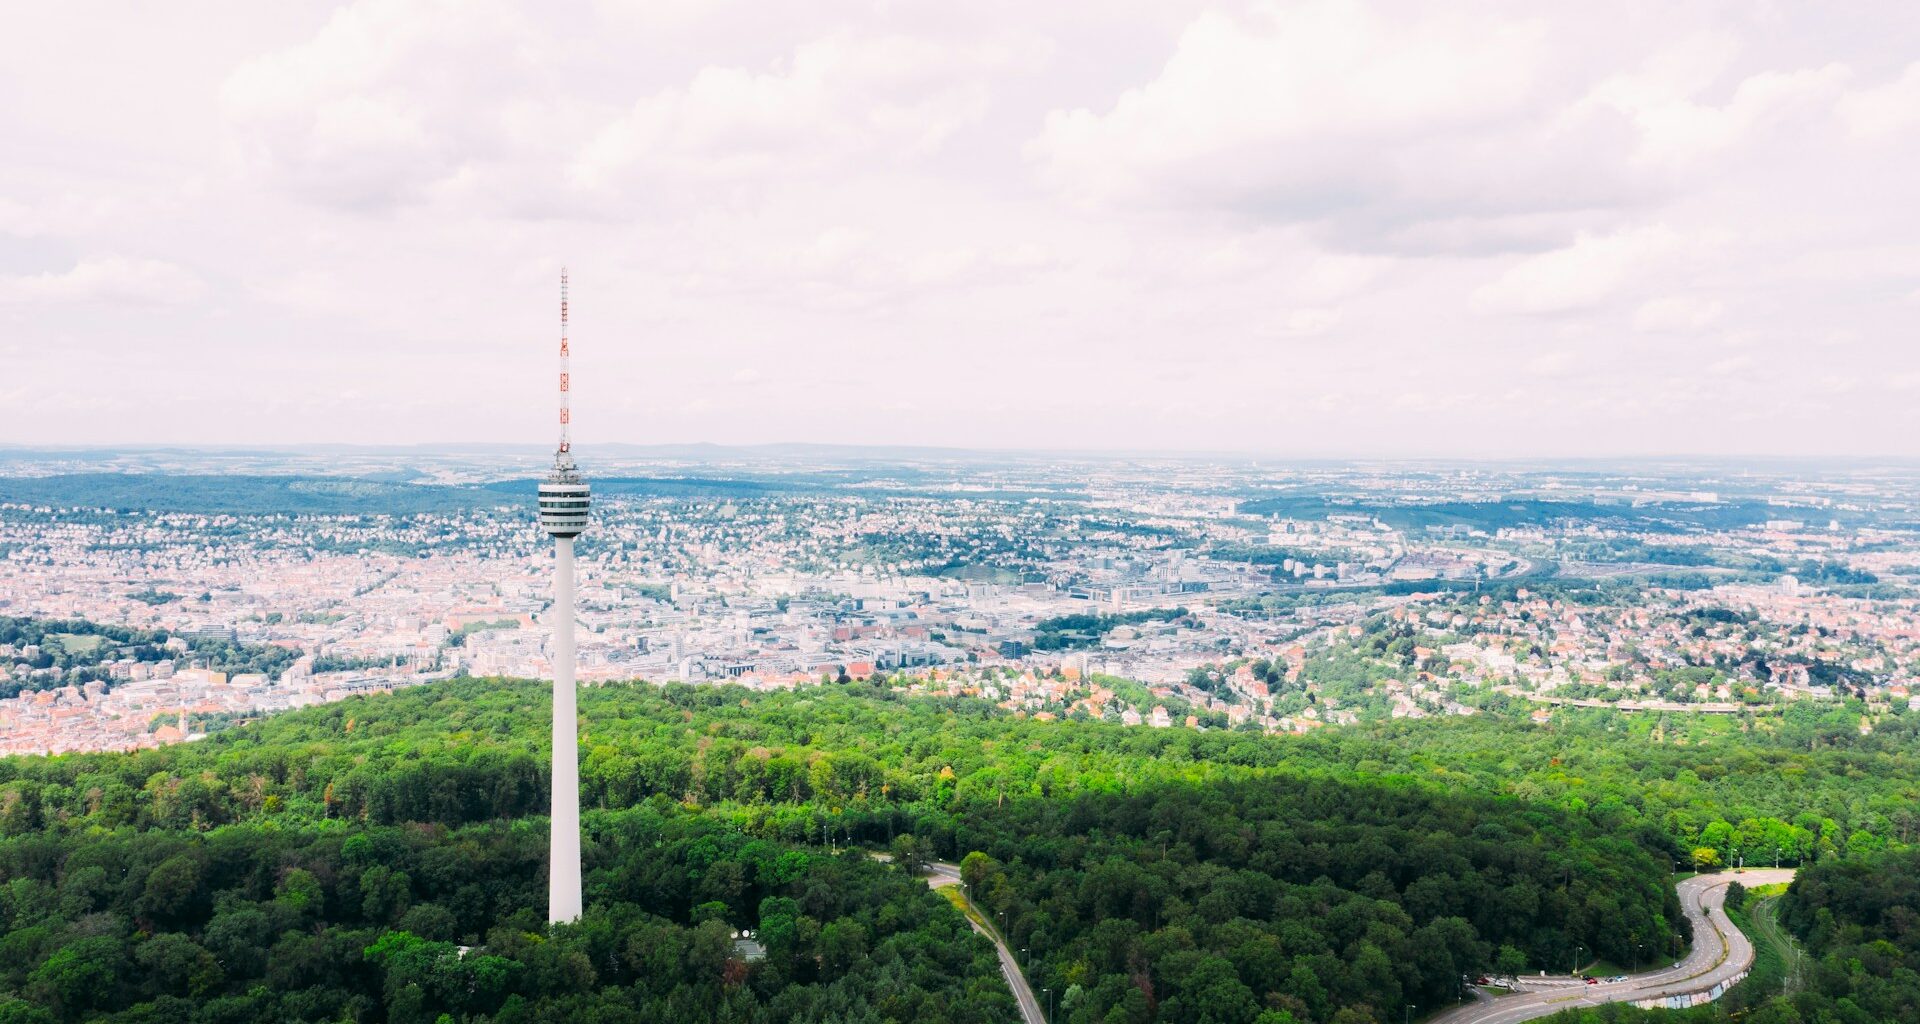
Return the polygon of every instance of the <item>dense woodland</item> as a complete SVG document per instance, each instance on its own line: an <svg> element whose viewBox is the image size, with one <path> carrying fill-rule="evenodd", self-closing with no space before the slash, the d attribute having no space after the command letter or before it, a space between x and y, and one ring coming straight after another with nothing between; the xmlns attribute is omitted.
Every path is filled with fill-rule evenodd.
<svg viewBox="0 0 1920 1024"><path fill-rule="evenodd" d="M1298 738L1025 719L977 701L908 697L868 682L762 695L731 687L607 685L582 692L587 918L576 927L544 928L545 688L537 683L474 679L312 708L156 752L0 760L0 1021L1005 1021L1014 1013L988 944L910 871L871 860L869 847L960 862L978 908L1030 961L1063 1022L1382 1022L1455 999L1462 972L1563 966L1576 945L1623 964L1635 945L1685 942L1667 872L1708 846L1724 857L1768 847L1826 872L1913 841L1920 798L1913 723L1900 719L1862 737L1846 715L1796 710L1747 722L1681 723L1594 711L1541 727L1501 717L1359 726ZM1811 883L1796 890L1794 926L1839 949L1874 941L1847 927L1874 888L1829 886L1816 907ZM732 932L757 930L765 959L734 949ZM1870 927L1912 930L1893 914Z"/></svg>

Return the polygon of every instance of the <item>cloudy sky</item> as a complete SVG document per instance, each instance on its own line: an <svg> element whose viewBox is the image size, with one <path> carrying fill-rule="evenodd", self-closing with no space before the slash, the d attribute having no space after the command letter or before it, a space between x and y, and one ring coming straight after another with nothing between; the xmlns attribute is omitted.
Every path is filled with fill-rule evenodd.
<svg viewBox="0 0 1920 1024"><path fill-rule="evenodd" d="M9 4L0 65L0 443L541 441L550 436L557 268L572 267L578 442L799 441L978 446L1249 450L1297 455L1920 454L1920 5L1767 3L1461 4L1091 2L785 3L678 0L528 4L366 0L350 3Z"/></svg>

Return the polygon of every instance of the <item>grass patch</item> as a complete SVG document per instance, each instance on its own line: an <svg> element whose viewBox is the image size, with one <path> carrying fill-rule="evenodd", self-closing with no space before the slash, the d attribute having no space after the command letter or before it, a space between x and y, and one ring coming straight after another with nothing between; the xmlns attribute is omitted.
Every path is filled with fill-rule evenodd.
<svg viewBox="0 0 1920 1024"><path fill-rule="evenodd" d="M1630 974L1635 972L1629 967L1602 960L1595 960L1582 963L1579 973L1585 976L1603 978L1623 974Z"/></svg>
<svg viewBox="0 0 1920 1024"><path fill-rule="evenodd" d="M968 919L978 925L991 931L983 917L969 905L957 884L939 886L936 891L943 896Z"/></svg>
<svg viewBox="0 0 1920 1024"><path fill-rule="evenodd" d="M1767 995L1780 991L1790 994L1802 986L1798 971L1805 957L1799 956L1796 941L1777 920L1779 894L1785 890L1785 885L1763 887L1770 891L1758 898L1751 898L1733 920L1753 939L1756 952L1754 968L1738 988L1751 987L1754 995Z"/></svg>
<svg viewBox="0 0 1920 1024"><path fill-rule="evenodd" d="M1735 1008L1755 1005L1778 993L1790 993L1798 988L1797 968L1799 959L1796 955L1793 939L1777 922L1778 897L1785 885L1761 887L1750 893L1743 907L1727 907L1728 917L1754 944L1755 958L1747 976L1727 992L1728 1006Z"/></svg>
<svg viewBox="0 0 1920 1024"><path fill-rule="evenodd" d="M936 889L969 920L983 930L988 938L1005 945L1005 940L997 928L980 913L976 907L971 907L957 884L941 886Z"/></svg>
<svg viewBox="0 0 1920 1024"><path fill-rule="evenodd" d="M106 638L99 635L68 633L49 633L49 639L57 640L62 649L72 655L90 655L107 642Z"/></svg>

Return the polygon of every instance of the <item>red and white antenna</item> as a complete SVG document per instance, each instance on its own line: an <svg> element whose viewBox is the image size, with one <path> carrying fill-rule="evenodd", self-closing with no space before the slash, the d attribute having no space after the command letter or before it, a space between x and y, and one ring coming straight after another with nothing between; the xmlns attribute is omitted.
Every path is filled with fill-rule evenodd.
<svg viewBox="0 0 1920 1024"><path fill-rule="evenodd" d="M563 459L570 454L570 353L568 337L568 274L563 266L560 281L561 297L560 310L559 389L559 411L560 433L557 455Z"/></svg>

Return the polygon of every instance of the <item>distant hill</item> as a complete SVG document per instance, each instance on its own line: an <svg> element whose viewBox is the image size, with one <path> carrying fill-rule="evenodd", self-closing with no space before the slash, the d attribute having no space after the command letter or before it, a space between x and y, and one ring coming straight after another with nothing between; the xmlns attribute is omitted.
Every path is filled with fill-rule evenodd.
<svg viewBox="0 0 1920 1024"><path fill-rule="evenodd" d="M43 477L0 477L0 501L50 506L241 514L410 514L453 511L513 503L507 495L483 488L414 484L349 477L252 475L86 473Z"/></svg>
<svg viewBox="0 0 1920 1024"><path fill-rule="evenodd" d="M1585 500L1552 501L1535 499L1518 499L1478 502L1437 502L1418 504L1368 503L1341 503L1312 493L1261 498L1241 502L1237 510L1244 515L1318 519L1330 514L1371 515L1397 530L1420 530L1429 526L1480 529L1490 533L1502 528L1549 525L1564 521L1620 524L1638 529L1675 530L1687 527L1721 529L1751 526L1780 515L1763 502L1608 504Z"/></svg>
<svg viewBox="0 0 1920 1024"><path fill-rule="evenodd" d="M38 477L0 477L0 503L20 503L55 507L230 514L410 515L506 506L532 509L537 480L531 476L471 485L408 483L392 474L355 476L236 474L80 473ZM744 473L737 477L705 476L589 477L596 495L692 499L738 499L815 494L886 496L932 496L938 494L935 477L913 471L893 471L884 475L864 472ZM1057 496L1058 492L1001 490L968 492L968 497L1016 500L1033 496Z"/></svg>

